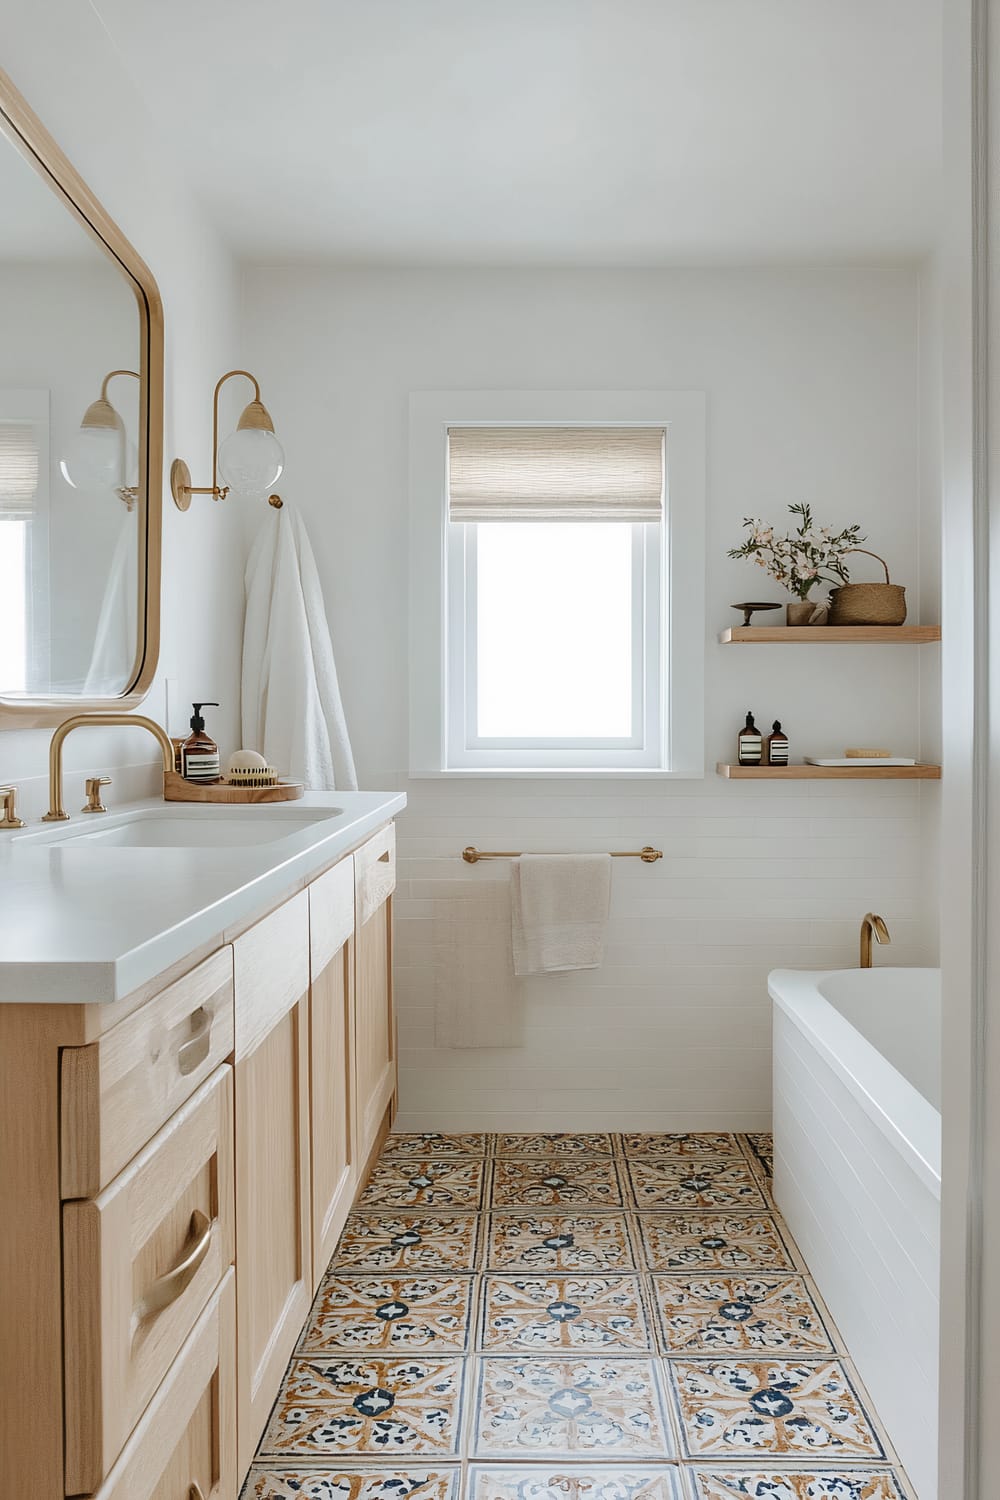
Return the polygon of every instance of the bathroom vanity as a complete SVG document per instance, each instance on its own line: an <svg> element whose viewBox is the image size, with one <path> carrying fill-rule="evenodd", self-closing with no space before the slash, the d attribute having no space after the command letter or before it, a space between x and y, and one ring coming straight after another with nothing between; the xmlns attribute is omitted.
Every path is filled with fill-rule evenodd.
<svg viewBox="0 0 1000 1500"><path fill-rule="evenodd" d="M7 951L0 957L0 1127L5 1228L0 1241L0 1348L0 1441L7 1487L25 1500L84 1495L119 1500L181 1495L193 1500L234 1500L319 1282L367 1168L391 1122L397 1081L391 979L391 908L395 877L394 815L405 804L400 795L340 794L308 798L290 832L280 809L252 809L255 829L275 836L250 843L246 810L213 809L193 834L189 809L172 819L162 803L123 816L13 837L0 850L0 889Z"/></svg>

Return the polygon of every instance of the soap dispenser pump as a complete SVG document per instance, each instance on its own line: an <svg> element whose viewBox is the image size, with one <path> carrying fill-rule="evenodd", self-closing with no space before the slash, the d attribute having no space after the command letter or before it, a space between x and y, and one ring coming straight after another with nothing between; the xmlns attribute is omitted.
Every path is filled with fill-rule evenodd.
<svg viewBox="0 0 1000 1500"><path fill-rule="evenodd" d="M181 774L185 780L202 784L215 784L221 780L219 746L205 732L205 721L200 711L206 706L221 706L217 703L194 702L190 725L192 732L181 747Z"/></svg>

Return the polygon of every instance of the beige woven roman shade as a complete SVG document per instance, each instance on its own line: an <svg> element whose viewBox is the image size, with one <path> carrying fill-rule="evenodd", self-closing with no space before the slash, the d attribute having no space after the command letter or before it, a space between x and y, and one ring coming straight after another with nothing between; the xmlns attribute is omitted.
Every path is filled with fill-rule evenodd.
<svg viewBox="0 0 1000 1500"><path fill-rule="evenodd" d="M0 422L0 520L30 521L34 511L39 482L39 455L36 427L31 423L15 421Z"/></svg>
<svg viewBox="0 0 1000 1500"><path fill-rule="evenodd" d="M662 520L664 429L649 427L455 427L449 429L449 519L460 522L589 520L594 521L654 522Z"/></svg>

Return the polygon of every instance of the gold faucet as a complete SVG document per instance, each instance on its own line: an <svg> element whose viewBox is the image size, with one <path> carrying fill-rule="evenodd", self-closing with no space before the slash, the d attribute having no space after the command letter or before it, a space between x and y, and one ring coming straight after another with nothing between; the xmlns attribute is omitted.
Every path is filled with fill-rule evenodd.
<svg viewBox="0 0 1000 1500"><path fill-rule="evenodd" d="M21 829L25 826L24 820L17 816L16 807L17 788L13 787L0 787L0 829L7 830Z"/></svg>
<svg viewBox="0 0 1000 1500"><path fill-rule="evenodd" d="M860 938L860 968L872 968L872 939L873 933L878 945L887 945L892 942L886 925L882 917L869 911L864 917L861 925Z"/></svg>
<svg viewBox="0 0 1000 1500"><path fill-rule="evenodd" d="M52 737L49 754L50 796L49 810L43 817L42 821L63 821L69 818L62 805L63 789L62 756L64 742L70 732L79 727L99 727L114 726L143 728L153 735L161 748L164 774L172 772L174 768L174 746L163 728L147 717L122 713L92 713L75 715L58 726Z"/></svg>

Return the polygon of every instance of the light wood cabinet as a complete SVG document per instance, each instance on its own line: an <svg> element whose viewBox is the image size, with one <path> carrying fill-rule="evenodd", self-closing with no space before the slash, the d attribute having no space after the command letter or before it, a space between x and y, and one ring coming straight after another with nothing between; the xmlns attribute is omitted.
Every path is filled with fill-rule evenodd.
<svg viewBox="0 0 1000 1500"><path fill-rule="evenodd" d="M252 928L234 943L234 987L237 1019L235 1071L238 1457L241 1471L250 1461L309 1308L313 1292L309 1099L309 935L307 893L300 894Z"/></svg>
<svg viewBox="0 0 1000 1500"><path fill-rule="evenodd" d="M311 992L310 1005L310 1094L313 1280L315 1289L333 1253L353 1200L357 1179L354 1067L355 1039L354 1014L354 945L355 899L352 861L345 860L314 882L309 891Z"/></svg>
<svg viewBox="0 0 1000 1500"><path fill-rule="evenodd" d="M61 1129L62 1197L77 1198L95 1196L233 1050L233 982L232 949L226 946L159 994L146 1005L86 1047L65 1049L61 1064Z"/></svg>
<svg viewBox="0 0 1000 1500"><path fill-rule="evenodd" d="M321 1276L395 1108L396 1054L391 975L392 894L396 882L394 830L389 825L254 925L195 959L111 1007L0 1005L0 1169L6 1217L0 1231L0 1348L14 1353L0 1364L0 1447L6 1488L23 1500L89 1495L98 1500L236 1500Z"/></svg>
<svg viewBox="0 0 1000 1500"><path fill-rule="evenodd" d="M192 1500L199 1494L206 1500L233 1500L238 1491L236 1450L234 1275L230 1271L210 1302L95 1500Z"/></svg>
<svg viewBox="0 0 1000 1500"><path fill-rule="evenodd" d="M97 1489L234 1258L232 1068L219 1068L122 1173L95 1199L65 1203L63 1213L66 1440L66 1489L69 1494L88 1494Z"/></svg>
<svg viewBox="0 0 1000 1500"><path fill-rule="evenodd" d="M395 887L395 829L389 824L357 851L354 858L356 917L355 954L355 1050L356 1110L359 1160L366 1161L379 1136L386 1113L393 1108L396 1086L396 1045L392 985L392 893Z"/></svg>

